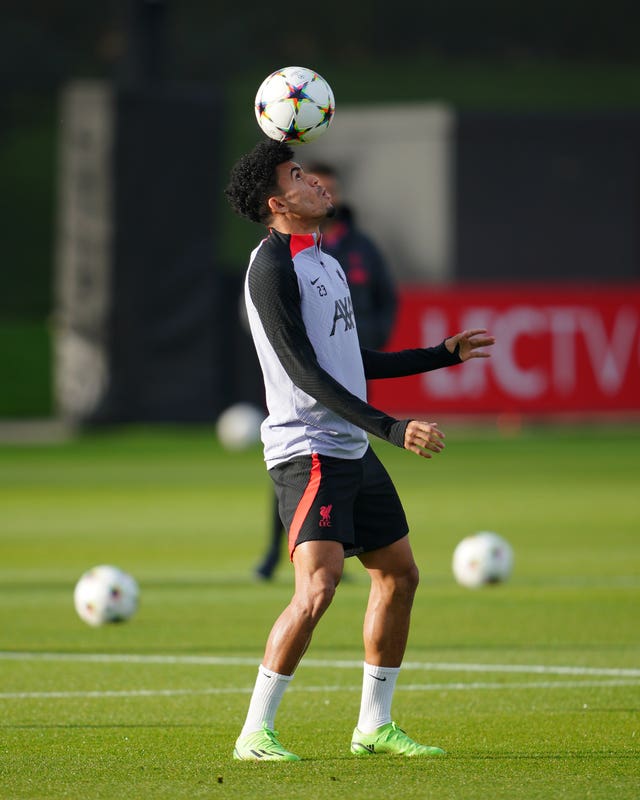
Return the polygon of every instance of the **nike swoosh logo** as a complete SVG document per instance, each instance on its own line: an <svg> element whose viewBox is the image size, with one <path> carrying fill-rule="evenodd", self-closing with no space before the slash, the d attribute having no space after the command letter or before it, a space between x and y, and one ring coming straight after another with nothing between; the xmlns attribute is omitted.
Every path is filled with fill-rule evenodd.
<svg viewBox="0 0 640 800"><path fill-rule="evenodd" d="M314 280L312 280L310 281L311 285L315 285L319 279L319 277L318 277Z"/></svg>
<svg viewBox="0 0 640 800"><path fill-rule="evenodd" d="M378 677L374 675L369 674L369 676L381 682L383 682L387 680L387 678L385 677Z"/></svg>

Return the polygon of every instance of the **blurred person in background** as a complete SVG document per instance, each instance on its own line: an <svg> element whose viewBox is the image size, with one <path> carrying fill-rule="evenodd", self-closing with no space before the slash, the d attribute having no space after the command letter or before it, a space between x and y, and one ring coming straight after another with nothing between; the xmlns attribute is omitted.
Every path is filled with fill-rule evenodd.
<svg viewBox="0 0 640 800"><path fill-rule="evenodd" d="M374 242L358 227L353 209L343 201L343 193L339 176L335 168L328 164L315 162L305 166L305 171L315 176L330 195L335 208L335 215L323 222L320 229L322 233L322 249L339 261L347 277L356 319L360 345L368 349L383 349L391 335L397 312L397 295L394 280L384 257Z"/></svg>
<svg viewBox="0 0 640 800"><path fill-rule="evenodd" d="M360 345L365 348L375 350L383 349L391 335L397 312L397 294L393 277L384 257L374 242L357 226L353 209L344 202L340 178L337 169L325 162L313 162L306 165L305 171L317 177L320 183L330 195L335 209L335 215L321 223L322 249L337 259L345 272L351 295ZM277 498L274 494L272 505L269 535L266 549L254 572L259 580L271 580L281 558L284 528L280 517Z"/></svg>

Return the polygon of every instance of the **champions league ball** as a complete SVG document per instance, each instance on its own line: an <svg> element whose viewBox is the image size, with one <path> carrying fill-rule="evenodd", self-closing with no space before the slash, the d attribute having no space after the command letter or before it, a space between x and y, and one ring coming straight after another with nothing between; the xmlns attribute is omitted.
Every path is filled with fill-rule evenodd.
<svg viewBox="0 0 640 800"><path fill-rule="evenodd" d="M332 121L335 110L334 96L331 87L319 74L307 68L291 66L275 71L265 79L258 90L255 100L255 113L258 124L264 133L274 140L292 143L305 143L314 140L327 130Z"/></svg>
<svg viewBox="0 0 640 800"><path fill-rule="evenodd" d="M477 588L484 585L505 582L511 574L513 566L513 552L511 547L505 539L493 532L479 532L461 540L455 549L453 556L452 568L455 579L461 585L468 588Z"/></svg>
<svg viewBox="0 0 640 800"><path fill-rule="evenodd" d="M89 625L94 626L126 621L137 611L139 593L138 584L132 576L118 568L110 565L101 565L93 568L83 574L75 586L74 595L74 603L76 611L81 619Z"/></svg>
<svg viewBox="0 0 640 800"><path fill-rule="evenodd" d="M236 451L246 449L256 444L260 439L260 430L265 413L250 403L237 403L227 408L218 418L216 424L216 430L218 438L225 449Z"/></svg>

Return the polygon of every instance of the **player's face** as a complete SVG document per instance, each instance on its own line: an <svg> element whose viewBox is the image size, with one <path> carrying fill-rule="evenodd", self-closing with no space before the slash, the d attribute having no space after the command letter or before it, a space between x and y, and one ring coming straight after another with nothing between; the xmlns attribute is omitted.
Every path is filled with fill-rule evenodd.
<svg viewBox="0 0 640 800"><path fill-rule="evenodd" d="M341 201L340 192L338 182L335 176L326 174L320 174L317 176L319 181L329 194L331 198L333 205L336 206L340 205Z"/></svg>
<svg viewBox="0 0 640 800"><path fill-rule="evenodd" d="M333 212L333 203L330 195L319 182L316 176L305 173L297 162L290 161L277 166L277 181L280 192L278 196L271 199L270 206L275 215L283 215L291 228L291 232L308 232L316 229L320 221Z"/></svg>

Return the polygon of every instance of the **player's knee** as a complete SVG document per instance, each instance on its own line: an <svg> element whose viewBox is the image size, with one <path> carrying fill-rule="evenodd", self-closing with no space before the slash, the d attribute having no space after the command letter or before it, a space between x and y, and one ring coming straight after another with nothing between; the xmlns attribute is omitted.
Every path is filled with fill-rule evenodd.
<svg viewBox="0 0 640 800"><path fill-rule="evenodd" d="M314 583L312 593L313 606L316 612L323 613L331 603L335 595L337 586L339 581L339 577L332 574L327 574L322 576Z"/></svg>
<svg viewBox="0 0 640 800"><path fill-rule="evenodd" d="M419 584L420 577L417 564L413 563L400 572L393 575L393 594L399 598L406 599L408 602L412 602Z"/></svg>
<svg viewBox="0 0 640 800"><path fill-rule="evenodd" d="M334 576L329 573L324 573L313 578L305 588L303 592L298 595L298 605L302 613L314 621L318 620L331 603L334 597L339 580L339 576Z"/></svg>

